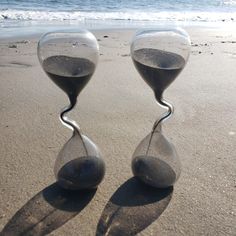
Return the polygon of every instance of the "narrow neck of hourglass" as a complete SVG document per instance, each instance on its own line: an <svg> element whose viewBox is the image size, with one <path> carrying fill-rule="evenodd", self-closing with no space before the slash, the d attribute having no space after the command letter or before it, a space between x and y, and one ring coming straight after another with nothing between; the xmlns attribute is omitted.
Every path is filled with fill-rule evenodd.
<svg viewBox="0 0 236 236"><path fill-rule="evenodd" d="M68 96L70 103L70 104L72 110L75 106L77 102L77 95L73 94L68 94Z"/></svg>
<svg viewBox="0 0 236 236"><path fill-rule="evenodd" d="M72 120L71 120L67 118L69 122L70 122L72 127L73 127L73 130L74 134L78 134L81 135L81 132L79 126L76 121ZM73 95L68 95L70 103L71 109L71 110L74 109L75 105L76 107L77 101L77 96L76 96L72 94Z"/></svg>
<svg viewBox="0 0 236 236"><path fill-rule="evenodd" d="M153 129L153 133L156 132L161 132L162 130L162 125L161 118L163 117L158 117L158 118L154 124ZM155 90L154 93L156 100L156 102L160 105L162 99L163 93L163 91L159 90Z"/></svg>
<svg viewBox="0 0 236 236"><path fill-rule="evenodd" d="M158 104L159 103L160 103L162 99L163 95L163 91L159 90L155 90L154 92L155 98Z"/></svg>
<svg viewBox="0 0 236 236"><path fill-rule="evenodd" d="M171 112L171 107L169 107L167 103L164 101L163 96L163 92L165 91L159 90L155 90L154 93L157 104L162 107L168 109L167 113L162 114L160 117L159 116L153 126L152 133L157 132L162 132L162 124L165 119L166 121L166 118L170 115L172 111Z"/></svg>
<svg viewBox="0 0 236 236"><path fill-rule="evenodd" d="M73 127L73 136L77 136L81 141L83 145L86 155L88 155L88 151L85 143L83 137L81 130L79 126L76 121L72 120L69 120L67 117L67 121L69 121L71 126ZM77 96L69 95L68 95L70 102L71 110L76 106L77 100Z"/></svg>
<svg viewBox="0 0 236 236"><path fill-rule="evenodd" d="M80 133L80 129L78 124L73 120L72 120L67 117L67 113L71 111L75 106L77 102L77 97L75 96L70 96L70 94L68 94L68 99L69 97L70 104L64 108L62 110L60 114L60 119L63 125L64 125L73 130L73 132Z"/></svg>

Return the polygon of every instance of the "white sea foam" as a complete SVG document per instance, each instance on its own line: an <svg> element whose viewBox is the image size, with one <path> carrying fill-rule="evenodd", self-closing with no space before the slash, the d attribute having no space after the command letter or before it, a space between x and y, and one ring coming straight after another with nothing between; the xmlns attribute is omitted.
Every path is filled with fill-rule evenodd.
<svg viewBox="0 0 236 236"><path fill-rule="evenodd" d="M236 6L236 0L227 0L223 1L223 4L227 6Z"/></svg>
<svg viewBox="0 0 236 236"><path fill-rule="evenodd" d="M199 12L195 11L183 12L172 11L152 12L127 11L121 12L97 12L69 11L46 11L6 10L0 10L0 21L14 20L23 21L27 21L31 20L36 21L66 21L64 20L73 21L98 20L110 20L149 21L186 21L207 22L230 21L236 21L236 12Z"/></svg>

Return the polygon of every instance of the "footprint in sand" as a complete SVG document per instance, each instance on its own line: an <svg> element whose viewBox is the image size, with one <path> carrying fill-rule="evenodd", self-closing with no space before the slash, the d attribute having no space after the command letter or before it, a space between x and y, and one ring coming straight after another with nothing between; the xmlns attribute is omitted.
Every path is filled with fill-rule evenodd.
<svg viewBox="0 0 236 236"><path fill-rule="evenodd" d="M32 65L30 64L19 62L11 61L13 62L11 62L4 64L0 64L0 67L12 67L21 68L25 68L32 67Z"/></svg>
<svg viewBox="0 0 236 236"><path fill-rule="evenodd" d="M202 51L191 51L191 54L196 55L202 54Z"/></svg>
<svg viewBox="0 0 236 236"><path fill-rule="evenodd" d="M123 54L120 56L125 57L130 57L130 54Z"/></svg>
<svg viewBox="0 0 236 236"><path fill-rule="evenodd" d="M231 57L236 59L236 53L229 52L227 51L222 52L226 54L227 54Z"/></svg>

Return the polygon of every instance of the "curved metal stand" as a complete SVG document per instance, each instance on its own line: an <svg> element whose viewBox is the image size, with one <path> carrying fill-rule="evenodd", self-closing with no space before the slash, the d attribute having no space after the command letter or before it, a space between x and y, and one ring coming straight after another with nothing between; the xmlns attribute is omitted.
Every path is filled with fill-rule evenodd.
<svg viewBox="0 0 236 236"><path fill-rule="evenodd" d="M172 116L174 112L174 108L172 104L163 99L162 95L160 96L156 94L155 95L156 101L158 105L162 107L167 109L167 112L163 113L161 117L156 120L153 126L152 131L150 137L149 143L146 151L146 155L148 155L148 153L151 143L153 135L156 132L161 132L162 130L162 123L168 119Z"/></svg>
<svg viewBox="0 0 236 236"><path fill-rule="evenodd" d="M74 134L77 134L80 138L83 144L86 154L87 155L88 155L88 151L85 144L82 136L80 127L79 126L76 121L70 119L66 116L66 112L67 113L73 109L76 105L77 101L77 99L74 100L70 99L70 104L62 109L60 113L60 114L59 118L63 125L67 127L72 130Z"/></svg>
<svg viewBox="0 0 236 236"><path fill-rule="evenodd" d="M78 124L73 120L71 120L66 116L64 115L70 111L76 106L77 102L77 97L69 96L68 96L70 103L70 104L62 109L60 113L60 120L62 123L64 125L70 129L72 129L74 131L80 132L80 128Z"/></svg>
<svg viewBox="0 0 236 236"><path fill-rule="evenodd" d="M157 96L156 99L157 104L161 106L162 107L167 109L167 112L163 114L160 118L157 119L153 126L152 132L153 131L154 133L155 131L159 125L171 117L174 112L174 108L173 105L168 102L161 97L160 99L157 99Z"/></svg>

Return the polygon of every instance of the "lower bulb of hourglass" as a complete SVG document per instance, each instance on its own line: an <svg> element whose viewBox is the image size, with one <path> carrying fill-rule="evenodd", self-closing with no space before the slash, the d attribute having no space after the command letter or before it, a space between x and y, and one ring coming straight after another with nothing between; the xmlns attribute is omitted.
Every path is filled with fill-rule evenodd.
<svg viewBox="0 0 236 236"><path fill-rule="evenodd" d="M180 175L181 169L181 164L176 151L174 145L169 142L161 132L160 130L159 130L146 136L140 143L136 149L133 155L132 162L132 170L135 176L145 183L154 187L161 188L165 188L173 185L178 179Z"/></svg>
<svg viewBox="0 0 236 236"><path fill-rule="evenodd" d="M105 164L101 157L100 151L97 147L87 136L81 135L76 131L74 131L73 135L63 147L59 153L54 167L54 173L59 185L64 188L73 190L86 189L96 188L102 180L104 176L105 172Z"/></svg>

